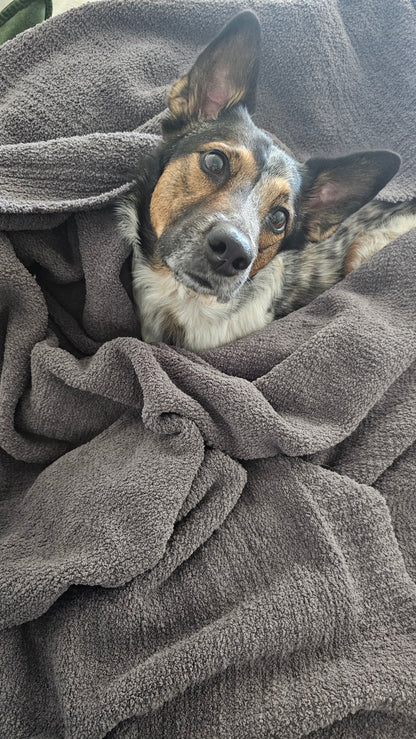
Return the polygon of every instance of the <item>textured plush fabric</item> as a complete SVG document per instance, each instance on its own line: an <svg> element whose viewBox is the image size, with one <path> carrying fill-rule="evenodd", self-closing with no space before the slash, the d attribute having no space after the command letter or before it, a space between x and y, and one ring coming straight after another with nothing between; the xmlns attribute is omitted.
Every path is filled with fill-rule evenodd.
<svg viewBox="0 0 416 739"><path fill-rule="evenodd" d="M416 233L402 237L309 306L236 343L199 355L141 341L130 295L129 250L118 234L112 203L116 195L130 188L143 157L156 143L168 85L190 65L199 50L241 6L231 2L119 2L108 0L61 15L5 44L0 51L0 481L1 485L0 592L0 736L19 738L223 737L412 738L416 735L415 543L416 443ZM299 157L373 147L390 148L402 154L403 169L382 195L395 201L414 195L414 106L415 12L406 0L357 3L288 2L252 2L264 30L264 54L256 122L277 134Z"/></svg>

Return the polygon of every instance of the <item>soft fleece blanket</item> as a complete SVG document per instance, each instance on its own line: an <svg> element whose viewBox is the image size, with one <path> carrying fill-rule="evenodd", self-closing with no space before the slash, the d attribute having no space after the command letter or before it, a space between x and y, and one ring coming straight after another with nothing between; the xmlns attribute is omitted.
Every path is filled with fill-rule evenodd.
<svg viewBox="0 0 416 739"><path fill-rule="evenodd" d="M0 614L0 736L9 738L200 737L412 738L416 736L416 506L416 235L402 237L309 306L236 343L201 355L141 342L129 291L129 250L117 234L113 198L131 187L144 155L157 143L168 85L188 68L199 50L244 3L108 0L73 10L17 37L0 49L0 462L1 501ZM298 157L383 146L400 152L403 169L382 195L394 201L414 195L415 12L408 0L349 2L252 2L264 30L264 53L256 121L290 146Z"/></svg>

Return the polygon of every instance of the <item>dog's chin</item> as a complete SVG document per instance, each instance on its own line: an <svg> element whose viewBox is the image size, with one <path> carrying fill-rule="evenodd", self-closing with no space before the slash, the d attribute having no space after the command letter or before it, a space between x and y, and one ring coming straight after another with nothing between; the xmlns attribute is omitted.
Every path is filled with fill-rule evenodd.
<svg viewBox="0 0 416 739"><path fill-rule="evenodd" d="M185 287L198 295L212 296L217 298L218 303L228 303L235 297L246 281L248 277L228 278L221 278L216 275L207 275L203 277L196 272L190 270L174 269L166 262L176 281L181 283Z"/></svg>
<svg viewBox="0 0 416 739"><path fill-rule="evenodd" d="M216 277L210 279L207 277L202 277L191 271L183 271L179 272L173 271L174 278L186 287L198 295L211 296L215 296L218 303L227 303L234 298L239 291L246 280L240 278L237 280L228 278L221 280Z"/></svg>

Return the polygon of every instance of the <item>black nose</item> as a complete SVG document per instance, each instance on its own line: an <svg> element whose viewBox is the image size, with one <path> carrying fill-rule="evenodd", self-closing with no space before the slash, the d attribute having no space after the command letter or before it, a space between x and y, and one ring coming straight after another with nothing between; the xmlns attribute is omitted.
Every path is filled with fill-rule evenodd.
<svg viewBox="0 0 416 739"><path fill-rule="evenodd" d="M217 273L226 276L233 276L243 271L248 267L254 256L248 240L237 228L231 225L221 224L212 228L208 233L206 251L206 256L209 263Z"/></svg>

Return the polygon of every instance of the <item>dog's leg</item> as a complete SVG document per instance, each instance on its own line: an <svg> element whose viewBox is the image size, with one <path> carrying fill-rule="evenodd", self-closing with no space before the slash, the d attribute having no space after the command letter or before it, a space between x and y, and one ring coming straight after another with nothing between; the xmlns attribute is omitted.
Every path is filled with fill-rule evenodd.
<svg viewBox="0 0 416 739"><path fill-rule="evenodd" d="M344 272L347 274L356 269L369 258L389 243L416 226L416 198L414 200L398 204L397 206L391 206L391 209L383 214L381 220L377 219L374 226L361 231L350 245L345 260Z"/></svg>
<svg viewBox="0 0 416 739"><path fill-rule="evenodd" d="M332 235L320 243L309 242L302 250L285 252L275 258L281 260L283 280L279 295L275 295L275 317L281 317L307 304L350 272L357 268L371 256L393 240L416 226L416 199L395 204L372 200L344 221Z"/></svg>

